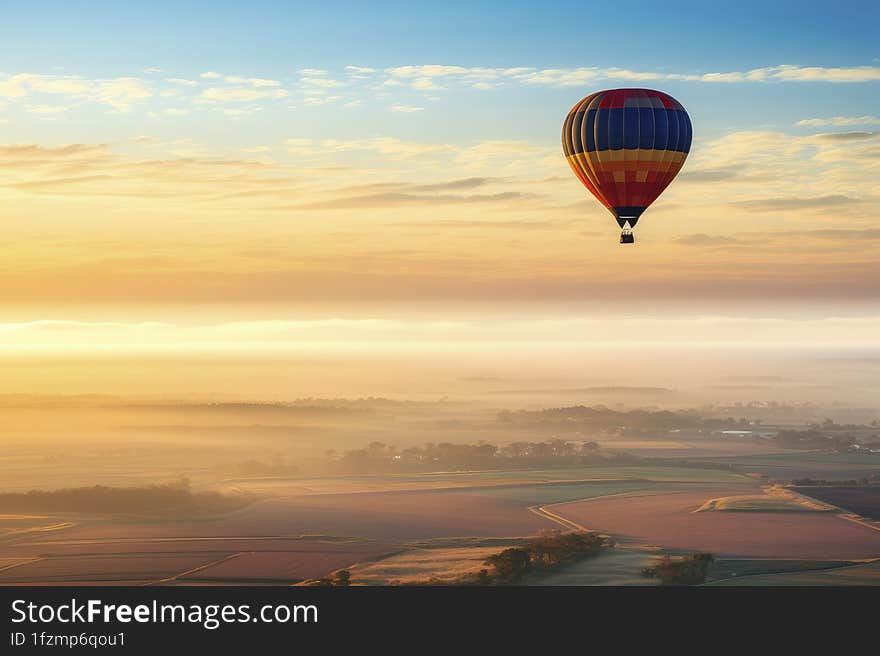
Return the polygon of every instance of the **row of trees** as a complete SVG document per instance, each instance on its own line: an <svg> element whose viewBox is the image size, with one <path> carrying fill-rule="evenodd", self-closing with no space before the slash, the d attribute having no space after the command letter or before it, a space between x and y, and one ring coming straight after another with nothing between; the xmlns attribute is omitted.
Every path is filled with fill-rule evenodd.
<svg viewBox="0 0 880 656"><path fill-rule="evenodd" d="M678 558L674 558L667 554L661 557L659 561L655 566L642 568L642 575L648 578L659 578L664 585L695 585L704 583L710 566L714 559L712 553L697 553Z"/></svg>
<svg viewBox="0 0 880 656"><path fill-rule="evenodd" d="M365 473L395 471L416 471L482 469L528 466L582 464L600 459L617 458L614 454L601 453L599 445L594 442L577 442L557 439L538 442L521 441L502 446L485 443L470 444L428 443L403 449L381 442L370 443L367 447L343 452L328 451L326 455L332 469L341 473Z"/></svg>
<svg viewBox="0 0 880 656"><path fill-rule="evenodd" d="M350 571L346 569L342 569L335 572L328 577L306 580L298 585L307 587L347 587L351 585L351 575Z"/></svg>
<svg viewBox="0 0 880 656"><path fill-rule="evenodd" d="M225 512L245 505L249 501L246 497L229 496L214 492L193 492L190 488L188 478L183 477L171 483L138 487L113 487L98 485L88 487L68 488L48 491L36 490L21 493L17 492L0 493L0 509L9 512L79 512L101 514L123 513L127 514L160 515L186 513Z"/></svg>
<svg viewBox="0 0 880 656"><path fill-rule="evenodd" d="M813 427L806 430L782 430L773 438L774 442L785 448L810 450L817 449L849 450L856 442L856 438L849 433L831 434L820 428Z"/></svg>
<svg viewBox="0 0 880 656"><path fill-rule="evenodd" d="M591 532L577 532L545 531L538 537L530 541L525 546L508 548L487 558L484 563L489 568L480 570L473 582L484 585L496 583L504 584L515 583L531 572L551 569L584 558L594 555L603 549L613 546L613 541L607 536Z"/></svg>
<svg viewBox="0 0 880 656"><path fill-rule="evenodd" d="M704 420L697 415L683 412L641 410L621 411L613 410L601 405L597 406L579 406L574 406L536 410L503 411L498 414L497 421L508 427L536 430L571 431L599 430L600 431L647 428L654 431L690 428L699 428Z"/></svg>

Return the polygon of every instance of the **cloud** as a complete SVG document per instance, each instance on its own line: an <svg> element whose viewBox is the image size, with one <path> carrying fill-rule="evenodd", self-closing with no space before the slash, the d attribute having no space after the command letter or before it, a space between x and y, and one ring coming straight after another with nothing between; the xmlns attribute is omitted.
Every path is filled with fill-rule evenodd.
<svg viewBox="0 0 880 656"><path fill-rule="evenodd" d="M347 83L332 79L320 77L304 77L300 79L300 83L306 86L327 89L345 86Z"/></svg>
<svg viewBox="0 0 880 656"><path fill-rule="evenodd" d="M298 71L300 75L307 76L324 76L328 74L328 70L309 68L305 68Z"/></svg>
<svg viewBox="0 0 880 656"><path fill-rule="evenodd" d="M272 87L277 87L282 86L280 82L274 79L246 77L235 75L228 75L214 71L209 71L200 75L203 79L216 80L221 80L229 84L236 85L252 86L257 88ZM187 86L196 86L195 82L188 80L182 80L177 78L168 81Z"/></svg>
<svg viewBox="0 0 880 656"><path fill-rule="evenodd" d="M847 67L804 67L785 64L742 71L714 72L700 74L684 73L641 72L615 68L599 70L600 76L612 79L691 81L713 83L769 82L813 82L856 83L880 80L880 67L865 66Z"/></svg>
<svg viewBox="0 0 880 656"><path fill-rule="evenodd" d="M285 141L289 153L301 156L325 156L331 153L340 153L354 151L369 151L395 159L414 159L456 152L456 147L450 144L410 142L391 137L375 137L370 139L348 140L329 139L317 140L309 138L292 138Z"/></svg>
<svg viewBox="0 0 880 656"><path fill-rule="evenodd" d="M153 95L149 88L140 80L136 78L122 77L114 79L100 81L97 86L96 96L100 101L112 106L116 109L122 111L128 111L133 101L149 98Z"/></svg>
<svg viewBox="0 0 880 656"><path fill-rule="evenodd" d="M814 82L818 81L844 83L866 82L880 80L880 67L867 66L845 67L802 67L790 65L782 65L773 67L760 69L754 69L747 74L748 79L766 79L788 81L797 81Z"/></svg>
<svg viewBox="0 0 880 656"><path fill-rule="evenodd" d="M461 204L506 202L531 197L519 192L502 192L494 194L476 194L470 195L440 194L426 195L395 192L383 193L334 199L309 203L297 207L301 209L345 209L406 206L413 205Z"/></svg>
<svg viewBox="0 0 880 656"><path fill-rule="evenodd" d="M84 94L88 92L93 83L78 77L70 76L53 76L29 74L21 74L10 77L9 81L13 84L18 84L32 92L52 94L73 95Z"/></svg>
<svg viewBox="0 0 880 656"><path fill-rule="evenodd" d="M861 201L842 194L832 194L815 197L789 197L771 198L731 202L731 206L751 211L784 211L822 209L839 207L857 204Z"/></svg>
<svg viewBox="0 0 880 656"><path fill-rule="evenodd" d="M683 182L717 182L732 179L742 175L742 169L734 166L720 167L697 169L686 169L682 171L678 179Z"/></svg>
<svg viewBox="0 0 880 656"><path fill-rule="evenodd" d="M733 237L720 235L713 235L702 233L694 233L696 234L681 235L673 240L675 243L687 246L720 246L738 244L743 243L738 239Z"/></svg>
<svg viewBox="0 0 880 656"><path fill-rule="evenodd" d="M282 89L274 89L270 90L247 87L214 87L204 90L199 97L206 100L223 102L230 101L234 102L247 101L251 101L263 98L283 98L289 95L287 91Z"/></svg>
<svg viewBox="0 0 880 656"><path fill-rule="evenodd" d="M277 87L281 85L279 81L270 79L260 78L248 78L247 80L252 86L259 87Z"/></svg>
<svg viewBox="0 0 880 656"><path fill-rule="evenodd" d="M826 229L812 230L805 232L806 236L837 241L868 240L880 240L880 229Z"/></svg>
<svg viewBox="0 0 880 656"><path fill-rule="evenodd" d="M342 99L342 96L337 95L331 96L325 96L311 96L304 99L303 104L307 106L320 106L336 102Z"/></svg>
<svg viewBox="0 0 880 656"><path fill-rule="evenodd" d="M490 82L501 79L514 80L524 84L565 87L582 85L601 79L617 79L640 82L660 80L717 83L770 82L813 82L856 83L880 80L880 67L870 66L838 67L807 67L785 64L738 71L697 73L681 72L642 71L613 67L546 68L542 69L531 67L499 68L467 67L452 65L433 64L394 67L384 70L391 80L410 80L429 89L427 80L435 78L459 78L477 88L486 89L498 86Z"/></svg>
<svg viewBox="0 0 880 656"><path fill-rule="evenodd" d="M421 77L413 80L411 84L412 88L420 91L435 90L441 90L444 88L437 85L432 77Z"/></svg>
<svg viewBox="0 0 880 656"><path fill-rule="evenodd" d="M830 118L814 118L801 120L795 123L796 126L807 127L836 126L880 125L880 117L867 115L858 117L850 117L838 116Z"/></svg>
<svg viewBox="0 0 880 656"><path fill-rule="evenodd" d="M82 100L90 100L105 103L120 111L127 111L134 101L150 98L154 94L146 83L136 77L125 77L91 80L73 76L61 76L30 74L25 73L10 76L0 77L0 95L12 98L21 98L34 94L45 94L70 96Z"/></svg>
<svg viewBox="0 0 880 656"><path fill-rule="evenodd" d="M282 85L278 80L260 78L247 78L239 76L224 76L224 81L230 84L243 85L248 85L259 88L264 87L277 87Z"/></svg>
<svg viewBox="0 0 880 656"><path fill-rule="evenodd" d="M577 69L547 69L522 73L512 76L516 79L524 83L534 85L563 86L579 86L596 79L602 77L597 69L585 68L579 68Z"/></svg>
<svg viewBox="0 0 880 656"><path fill-rule="evenodd" d="M392 77L409 78L420 78L443 77L453 75L459 75L467 73L469 69L459 66L435 65L422 65L418 66L404 66L386 69L386 70Z"/></svg>
<svg viewBox="0 0 880 656"><path fill-rule="evenodd" d="M530 221L522 220L492 221L443 219L435 221L412 221L388 224L389 226L399 228L404 227L408 228L445 229L472 229L476 230L489 229L516 230L558 230L561 224L557 221L548 221L536 220Z"/></svg>
<svg viewBox="0 0 880 656"><path fill-rule="evenodd" d="M377 70L373 68L360 66L349 65L344 68L352 74L365 75L373 73Z"/></svg>
<svg viewBox="0 0 880 656"><path fill-rule="evenodd" d="M66 106L38 105L28 105L25 109L29 112L37 114L56 114L68 111L70 108Z"/></svg>
<svg viewBox="0 0 880 656"><path fill-rule="evenodd" d="M106 144L89 145L85 144L70 144L53 147L31 144L22 144L20 145L0 145L0 166L20 166L29 162L41 164L54 163L85 158L103 157L107 154L108 148Z"/></svg>
<svg viewBox="0 0 880 656"><path fill-rule="evenodd" d="M99 181L103 183L112 179L112 176L105 174L92 175L60 178L55 178L36 180L11 184L10 187L23 190L42 191L51 191L60 186L65 186L82 184L95 182Z"/></svg>
<svg viewBox="0 0 880 656"><path fill-rule="evenodd" d="M858 141L875 138L880 136L880 132L850 131L852 132L825 133L813 135L813 138L818 139L832 141Z"/></svg>
<svg viewBox="0 0 880 656"><path fill-rule="evenodd" d="M429 192L468 189L472 189L486 185L499 180L485 177L470 177L466 178L462 178L440 183L409 186L412 191Z"/></svg>
<svg viewBox="0 0 880 656"><path fill-rule="evenodd" d="M399 104L395 104L390 107L392 112L401 113L412 113L424 111L423 107L409 105Z"/></svg>

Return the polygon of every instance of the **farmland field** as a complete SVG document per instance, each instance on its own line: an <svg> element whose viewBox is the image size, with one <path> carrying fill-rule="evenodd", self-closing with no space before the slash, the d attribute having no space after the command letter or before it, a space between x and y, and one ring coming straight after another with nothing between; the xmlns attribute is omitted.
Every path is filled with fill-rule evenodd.
<svg viewBox="0 0 880 656"><path fill-rule="evenodd" d="M656 465L615 465L413 474L237 479L219 481L208 488L260 492L252 504L234 511L198 519L91 516L84 514L0 515L0 585L41 582L196 584L291 584L347 567L357 574L353 580L367 584L453 579L479 565L488 554L542 530L562 528L552 514L610 534L625 546L544 575L532 583L560 585L650 585L637 573L662 549L677 551L702 550L735 557L840 560L876 557L880 552L880 533L837 517L834 513L784 512L791 500L765 494L755 479L722 469ZM715 511L727 507L751 512L693 512L712 499Z"/></svg>
<svg viewBox="0 0 880 656"><path fill-rule="evenodd" d="M749 482L747 478L725 470L693 467L677 467L657 465L619 465L615 466L580 466L543 469L522 469L411 474L364 475L339 477L252 478L228 479L210 486L215 490L278 495L293 495L430 490L452 488L482 488L487 486L563 482L638 480L643 481L698 483L728 483Z"/></svg>
<svg viewBox="0 0 880 656"><path fill-rule="evenodd" d="M723 496L734 496L739 490L708 488L701 491L642 493L552 505L553 512L595 530L607 532L624 542L684 550L708 551L717 554L763 557L830 559L854 559L875 557L880 551L880 531L848 521L830 513L744 513L694 512L708 499Z"/></svg>
<svg viewBox="0 0 880 656"><path fill-rule="evenodd" d="M874 520L880 520L880 486L812 486L810 487L797 487L793 489L808 496L842 508L843 509Z"/></svg>
<svg viewBox="0 0 880 656"><path fill-rule="evenodd" d="M880 585L880 562L875 561L870 563L837 567L832 567L806 571L798 571L737 577L708 583L717 586L835 586L856 585L875 586Z"/></svg>
<svg viewBox="0 0 880 656"><path fill-rule="evenodd" d="M761 474L780 482L787 482L799 478L838 480L860 479L875 473L880 469L880 454L844 453L821 453L790 451L785 453L725 457L713 457L712 461L735 465L742 471Z"/></svg>

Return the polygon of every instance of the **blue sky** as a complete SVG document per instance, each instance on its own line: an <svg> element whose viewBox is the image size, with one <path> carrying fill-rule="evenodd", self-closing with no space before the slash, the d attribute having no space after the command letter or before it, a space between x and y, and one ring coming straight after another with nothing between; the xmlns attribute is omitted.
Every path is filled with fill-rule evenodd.
<svg viewBox="0 0 880 656"><path fill-rule="evenodd" d="M589 65L632 67L654 61L658 67L753 68L771 61L812 65L857 65L877 57L877 27L880 11L873 2L748 2L724 3L694 2L556 2L551 5L531 2L483 3L456 0L440 3L384 2L159 2L52 2L10 3L4 9L4 66L96 66L121 73L132 67L161 66L169 68L239 66L279 70L292 62L302 67L344 65L361 58L365 65L392 66L404 60L492 66L531 65L542 67Z"/></svg>
<svg viewBox="0 0 880 656"><path fill-rule="evenodd" d="M747 2L729 3L681 2L652 3L558 2L551 7L529 2L477 3L452 1L443 3L371 2L278 3L274 2L170 2L128 3L110 2L16 3L5 8L0 37L4 45L0 71L99 77L145 77L144 71L159 69L168 77L196 78L206 71L276 79L286 85L296 82L299 69L323 69L336 76L349 64L382 69L412 65L436 64L469 67L612 68L675 74L723 73L789 64L804 67L878 66L877 31L880 15L876 3ZM661 86L684 102L700 126L697 138L757 125L782 127L808 117L872 114L877 100L876 84L702 84L664 80ZM469 90L435 99L431 125L433 139L507 138L555 139L555 117L594 86L626 86L625 80L609 80L574 88L514 88L490 95ZM300 109L295 121L318 136L350 138L358 130L342 124L326 108ZM371 133L389 133L387 108L366 105L359 110L360 126ZM30 125L20 120L17 132L29 140L39 133L51 138L59 131L44 121ZM427 131L421 122L397 120L393 132L402 138L415 138ZM132 128L122 116L106 127L109 139L118 138ZM204 139L219 128L191 118L189 129ZM422 107L424 94L399 92L399 103ZM263 138L261 126L239 125L236 131L253 139ZM274 122L290 120L289 105L273 115Z"/></svg>

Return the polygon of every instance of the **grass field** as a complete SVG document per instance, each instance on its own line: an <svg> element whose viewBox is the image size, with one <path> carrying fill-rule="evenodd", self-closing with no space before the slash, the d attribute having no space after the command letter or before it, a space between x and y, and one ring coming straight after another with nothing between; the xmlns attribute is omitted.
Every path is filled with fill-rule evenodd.
<svg viewBox="0 0 880 656"><path fill-rule="evenodd" d="M597 586L660 585L659 579L649 579L641 576L640 572L642 568L652 565L658 554L657 550L645 549L616 548L606 550L593 557L576 562L545 575L527 579L526 585L579 586Z"/></svg>
<svg viewBox="0 0 880 656"><path fill-rule="evenodd" d="M499 552L498 546L485 546L481 547L465 547L422 549L414 549L378 561L360 564L350 568L353 585L389 585L423 583L430 581L434 583L452 583L466 574L473 574L486 567L482 562L489 556Z"/></svg>
<svg viewBox="0 0 880 656"><path fill-rule="evenodd" d="M805 498L784 488L774 486L770 488L765 488L762 494L729 496L710 499L703 503L695 512L717 511L722 512L829 512L834 510L831 506Z"/></svg>

